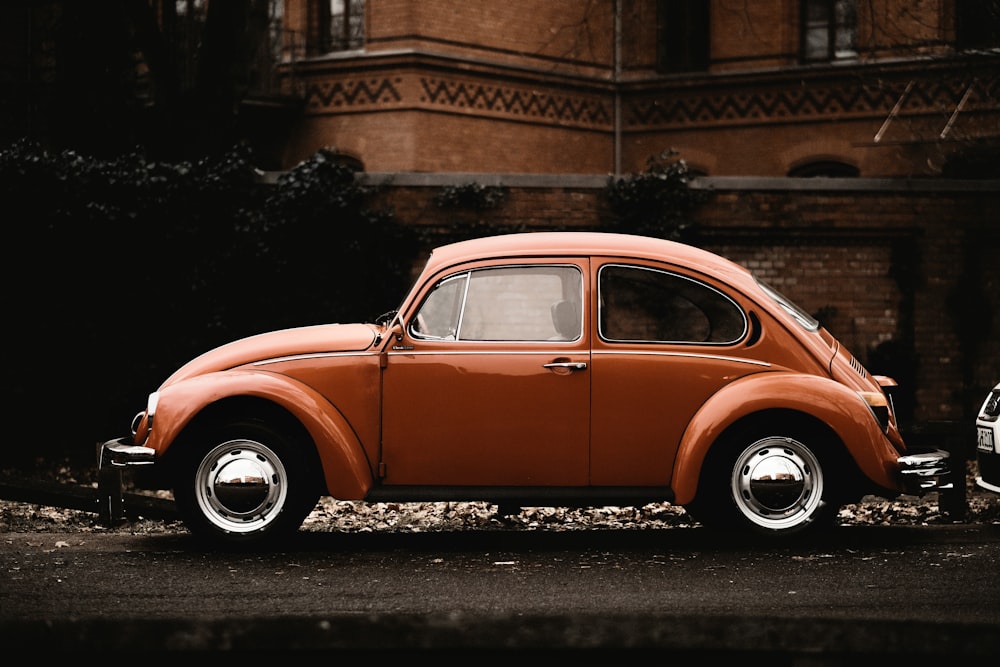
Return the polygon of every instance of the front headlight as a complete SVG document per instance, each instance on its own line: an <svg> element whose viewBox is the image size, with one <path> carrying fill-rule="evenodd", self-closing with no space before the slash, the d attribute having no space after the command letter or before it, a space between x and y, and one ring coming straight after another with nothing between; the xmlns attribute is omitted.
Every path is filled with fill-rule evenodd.
<svg viewBox="0 0 1000 667"><path fill-rule="evenodd" d="M134 438L135 444L143 444L148 438L152 428L159 397L158 392L153 392L148 396L146 409L136 414L132 421L131 428Z"/></svg>

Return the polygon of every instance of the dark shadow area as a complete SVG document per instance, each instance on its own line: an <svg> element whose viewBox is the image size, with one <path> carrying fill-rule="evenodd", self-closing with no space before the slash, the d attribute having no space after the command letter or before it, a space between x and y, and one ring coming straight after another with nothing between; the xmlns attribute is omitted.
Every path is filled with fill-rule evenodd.
<svg viewBox="0 0 1000 667"><path fill-rule="evenodd" d="M739 535L697 527L639 530L627 529L573 530L510 530L494 529L408 533L404 532L328 532L302 530L278 544L266 547L222 548L207 546L189 533L135 535L135 549L174 552L233 554L369 554L375 552L387 552L468 554L518 552L565 552L598 551L613 553L669 551L673 553L755 553L782 556L814 552L837 553L845 551L911 548L924 544L947 542L960 543L981 539L981 531L987 531L1000 539L1000 524L974 526L954 524L927 526L839 526L821 534L778 540L773 538Z"/></svg>

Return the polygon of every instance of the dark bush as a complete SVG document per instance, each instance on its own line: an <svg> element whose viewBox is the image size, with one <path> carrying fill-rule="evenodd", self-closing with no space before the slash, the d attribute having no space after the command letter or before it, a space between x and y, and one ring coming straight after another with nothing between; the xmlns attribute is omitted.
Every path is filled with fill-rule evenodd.
<svg viewBox="0 0 1000 667"><path fill-rule="evenodd" d="M43 454L93 457L97 442L125 433L132 415L144 406L146 396L180 364L210 347L264 330L314 323L369 319L397 305L407 284L415 246L389 213L367 209L368 191L355 185L352 171L321 153L272 185L261 185L248 150L240 146L218 159L176 164L152 162L139 153L104 162L70 152L52 154L26 141L0 152L0 186L6 210L7 257L3 265L9 348L7 405L12 407L15 447L8 458L27 460Z"/></svg>
<svg viewBox="0 0 1000 667"><path fill-rule="evenodd" d="M691 243L695 237L695 226L691 218L693 211L708 198L704 191L692 189L689 184L694 174L685 161L679 158L679 153L671 148L647 159L647 169L640 173L610 179L606 192L613 217L607 224L607 231L644 235Z"/></svg>

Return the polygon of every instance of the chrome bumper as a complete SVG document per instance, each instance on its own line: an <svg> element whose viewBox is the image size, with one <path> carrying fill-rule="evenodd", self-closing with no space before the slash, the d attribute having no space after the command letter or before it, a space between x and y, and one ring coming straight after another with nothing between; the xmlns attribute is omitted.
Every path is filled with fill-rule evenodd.
<svg viewBox="0 0 1000 667"><path fill-rule="evenodd" d="M935 491L948 490L954 487L950 462L950 452L933 448L932 450L917 451L898 458L897 463L907 492L919 494Z"/></svg>
<svg viewBox="0 0 1000 667"><path fill-rule="evenodd" d="M98 502L100 518L105 525L114 526L123 523L126 519L126 512L124 502L122 471L128 467L154 464L156 451L151 448L132 444L131 437L124 437L105 442L99 446L97 455L98 471Z"/></svg>
<svg viewBox="0 0 1000 667"><path fill-rule="evenodd" d="M976 486L984 490L989 491L995 493L1000 493L1000 486L990 483L984 480L982 476L977 476L975 480Z"/></svg>
<svg viewBox="0 0 1000 667"><path fill-rule="evenodd" d="M141 465L147 465L155 463L155 450L151 448L132 444L130 436L104 442L101 446L98 458L98 466L100 470L106 466L123 467Z"/></svg>

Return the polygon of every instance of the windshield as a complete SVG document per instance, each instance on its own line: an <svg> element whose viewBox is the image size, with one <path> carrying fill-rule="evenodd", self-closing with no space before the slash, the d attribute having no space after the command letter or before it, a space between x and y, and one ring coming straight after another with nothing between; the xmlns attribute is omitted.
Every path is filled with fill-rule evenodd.
<svg viewBox="0 0 1000 667"><path fill-rule="evenodd" d="M755 280L762 289L785 311L790 315L804 328L809 331L817 331L819 327L819 322L789 299L765 282L759 276L754 275Z"/></svg>

